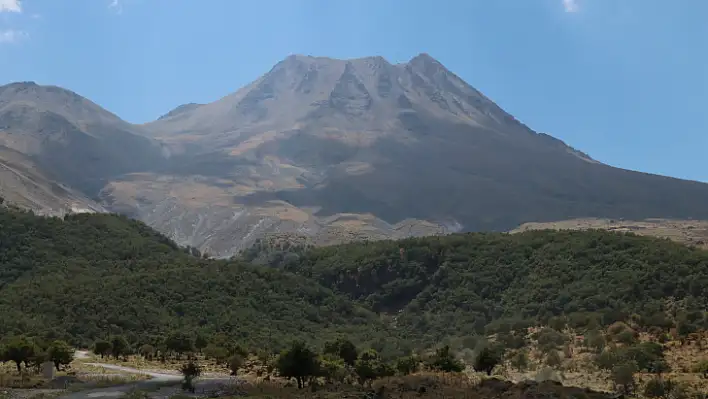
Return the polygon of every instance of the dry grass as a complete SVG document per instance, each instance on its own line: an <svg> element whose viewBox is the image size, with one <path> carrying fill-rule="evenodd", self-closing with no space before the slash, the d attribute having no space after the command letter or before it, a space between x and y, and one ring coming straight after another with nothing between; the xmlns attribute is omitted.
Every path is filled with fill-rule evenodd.
<svg viewBox="0 0 708 399"><path fill-rule="evenodd" d="M708 221L657 219L649 219L641 221L632 221L609 219L602 219L589 218L585 219L576 219L553 222L540 223L536 222L523 224L510 232L514 233L532 230L548 229L559 230L576 230L599 229L618 232L631 232L636 234L668 239L688 245L694 245L701 248L708 249Z"/></svg>

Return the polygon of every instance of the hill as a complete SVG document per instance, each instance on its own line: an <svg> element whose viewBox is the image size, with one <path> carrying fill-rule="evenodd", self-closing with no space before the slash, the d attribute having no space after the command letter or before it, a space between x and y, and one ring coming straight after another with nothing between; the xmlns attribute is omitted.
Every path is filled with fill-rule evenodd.
<svg viewBox="0 0 708 399"><path fill-rule="evenodd" d="M505 231L527 222L549 222L574 218L608 218L634 220L649 218L708 219L706 184L624 170L605 165L553 137L526 126L429 55L423 53L405 63L392 64L379 56L345 60L295 55L286 58L250 84L212 103L182 105L150 123L134 126L70 90L24 82L0 86L0 144L12 151L15 163L27 169L36 164L38 177L22 176L35 182L0 186L4 196L32 208L70 209L75 201L84 209L105 209L138 218L181 244L195 247L214 256L229 257L267 234L299 234L317 244L443 234L462 231ZM70 192L49 195L53 183ZM0 153L0 161L7 162L8 153Z"/></svg>
<svg viewBox="0 0 708 399"><path fill-rule="evenodd" d="M235 262L204 260L190 255L171 241L140 222L109 214L82 214L48 218L7 209L0 209L0 314L4 315L0 328L0 337L16 334L26 334L65 339L77 345L89 346L94 340L113 334L127 334L135 342L147 342L153 336L164 336L174 331L211 336L219 332L227 333L243 345L251 345L257 348L277 348L299 338L312 342L323 337L345 334L360 342L387 341L387 333L374 314L308 279L282 271Z"/></svg>
<svg viewBox="0 0 708 399"><path fill-rule="evenodd" d="M4 314L0 335L24 333L63 338L84 345L109 334L129 334L137 340L179 331L210 336L222 331L242 343L259 347L281 347L297 337L316 344L329 337L345 334L360 344L395 353L438 345L442 340L460 341L483 333L546 323L560 316L576 329L591 328L629 319L646 330L678 328L683 334L708 325L704 312L708 283L708 253L665 240L599 231L533 231L517 234L481 233L350 244L321 248L261 248L244 254L245 259L267 259L268 264L256 265L240 260L207 260L191 255L198 252L180 247L141 222L110 214L82 214L48 218L4 208L0 212L0 314Z"/></svg>
<svg viewBox="0 0 708 399"><path fill-rule="evenodd" d="M553 318L562 317L572 328L585 329L608 325L616 321L632 319L645 328L669 329L675 326L688 332L708 326L705 311L708 282L708 252L687 247L667 240L593 230L585 231L530 231L518 234L484 233L349 244L308 250L288 256L268 256L273 265L302 274L379 312L389 315L397 330L420 344L452 338L463 339L478 334L547 323Z"/></svg>

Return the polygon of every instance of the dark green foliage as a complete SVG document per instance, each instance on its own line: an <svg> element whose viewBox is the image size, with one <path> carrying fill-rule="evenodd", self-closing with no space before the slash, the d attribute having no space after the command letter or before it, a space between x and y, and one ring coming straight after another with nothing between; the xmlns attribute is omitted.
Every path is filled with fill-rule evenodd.
<svg viewBox="0 0 708 399"><path fill-rule="evenodd" d="M394 375L395 371L391 366L384 362L376 351L372 349L370 349L361 353L355 365L355 371L359 379L360 383L364 384L369 383L378 378Z"/></svg>
<svg viewBox="0 0 708 399"><path fill-rule="evenodd" d="M210 343L207 346L204 351L204 354L207 359L212 359L219 363L224 363L229 356L229 351L225 347Z"/></svg>
<svg viewBox="0 0 708 399"><path fill-rule="evenodd" d="M444 346L444 347L437 349L435 353L426 363L427 368L434 371L451 372L460 372L464 370L464 365L458 360L455 357L451 352L449 346Z"/></svg>
<svg viewBox="0 0 708 399"><path fill-rule="evenodd" d="M514 354L510 360L510 363L513 368L520 372L524 372L528 368L529 362L528 355L525 350L519 350Z"/></svg>
<svg viewBox="0 0 708 399"><path fill-rule="evenodd" d="M319 372L319 362L317 354L307 347L305 343L301 341L295 341L289 349L283 351L277 359L276 364L280 376L288 378L295 378L299 388L303 388L306 380L310 377L317 376Z"/></svg>
<svg viewBox="0 0 708 399"><path fill-rule="evenodd" d="M130 346L125 337L119 335L112 337L111 342L111 355L116 359L121 356L125 356L130 354Z"/></svg>
<svg viewBox="0 0 708 399"><path fill-rule="evenodd" d="M149 344L145 344L141 346L138 353L146 359L151 361L154 356L156 351L155 347Z"/></svg>
<svg viewBox="0 0 708 399"><path fill-rule="evenodd" d="M185 333L181 332L175 332L167 336L164 343L167 350L177 353L178 358L184 353L190 352L194 350L194 344L191 336Z"/></svg>
<svg viewBox="0 0 708 399"><path fill-rule="evenodd" d="M53 362L57 371L61 371L61 366L67 366L73 361L74 357L74 351L65 341L57 340L52 343L47 352L49 360Z"/></svg>
<svg viewBox="0 0 708 399"><path fill-rule="evenodd" d="M324 349L324 353L334 355L342 359L346 364L353 367L358 357L358 352L356 346L350 341L342 338L336 340L325 343Z"/></svg>
<svg viewBox="0 0 708 399"><path fill-rule="evenodd" d="M213 339L220 333L247 347L280 351L288 340L302 340L313 346L344 335L357 345L376 348L384 359L397 358L415 348L431 348L447 339L456 342L488 332L500 333L499 340L509 348L522 347L525 339L519 332L536 322L549 322L559 329L564 325L593 329L635 316L640 327L655 320L665 328L666 298L671 297L682 307L669 315L682 331L708 327L703 310L708 304L708 253L663 240L597 231L536 231L518 234L464 234L393 241L367 242L320 248L279 246L277 250L295 253L275 268L251 265L239 260L202 260L141 223L116 215L71 215L64 218L45 218L3 208L0 212L0 305L2 337L25 334L40 338L64 340L75 346L87 346L100 338L126 336L126 350L149 343L164 356L164 351L189 352L196 347L225 362L233 353L234 343ZM545 331L538 337L548 351L561 345L557 336ZM112 352L105 347L95 352L105 355ZM258 250L247 255L256 260ZM391 328L394 311L396 328ZM163 343L155 337L168 337Z"/></svg>
<svg viewBox="0 0 708 399"><path fill-rule="evenodd" d="M232 376L236 376L238 374L238 370L243 366L244 362L244 357L238 354L233 354L228 360L228 365Z"/></svg>
<svg viewBox="0 0 708 399"><path fill-rule="evenodd" d="M196 362L191 361L181 366L180 371L184 378L182 384L182 389L186 391L194 392L195 390L193 380L199 376L202 372L201 368Z"/></svg>
<svg viewBox="0 0 708 399"><path fill-rule="evenodd" d="M111 343L107 341L103 340L99 340L94 343L93 348L93 352L98 355L102 358L105 356L110 355L111 351Z"/></svg>
<svg viewBox="0 0 708 399"><path fill-rule="evenodd" d="M18 373L21 372L21 365L23 362L27 366L34 356L40 350L32 340L24 336L10 338L3 346L4 353L2 357L4 361L10 361L15 362Z"/></svg>
<svg viewBox="0 0 708 399"><path fill-rule="evenodd" d="M625 394L632 394L636 386L636 382L634 375L638 370L637 365L632 362L627 362L625 363L621 363L614 366L611 371L611 378L617 390Z"/></svg>
<svg viewBox="0 0 708 399"><path fill-rule="evenodd" d="M490 376L495 366L501 363L503 355L503 350L498 347L491 347L486 345L481 348L475 357L473 365L474 370L480 372L485 372Z"/></svg>
<svg viewBox="0 0 708 399"><path fill-rule="evenodd" d="M617 347L606 351L600 354L596 358L596 363L599 367L608 370L612 370L616 365L631 363L640 371L652 372L657 374L667 371L668 366L664 359L663 347L659 344L652 342L644 342L633 346Z"/></svg>
<svg viewBox="0 0 708 399"><path fill-rule="evenodd" d="M600 231L531 231L512 235L481 233L349 244L315 249L302 253L298 264L287 269L312 278L378 311L398 312L397 327L418 345L435 343L451 336L464 337L495 331L502 332L512 330L511 323L501 324L500 320L523 320L531 322L552 322L557 329L566 323L585 328L597 328L637 314L643 324L665 310L666 298L673 296L677 300L694 299L686 302L687 310L699 316L690 325L708 327L708 322L702 314L694 313L705 308L708 293L698 281L708 282L708 253L668 241L628 234L617 234Z"/></svg>
<svg viewBox="0 0 708 399"><path fill-rule="evenodd" d="M169 337L174 331L192 337L202 334L210 341L213 334L221 332L246 345L261 348L281 349L288 340L301 339L313 344L338 336L347 336L357 343L384 342L391 353L396 356L397 342L373 313L309 279L271 268L248 265L238 261L201 260L190 255L144 224L121 216L78 214L63 219L38 217L31 214L2 208L0 212L0 299L0 336L25 335L63 339L75 346L84 347L113 335L136 336L136 349L146 342L159 346L151 337ZM109 356L110 351L104 346L97 353ZM188 347L179 345L171 350L186 351Z"/></svg>
<svg viewBox="0 0 708 399"><path fill-rule="evenodd" d="M408 356L397 359L396 364L396 370L402 375L408 375L417 372L419 368L420 363L420 359L416 356Z"/></svg>

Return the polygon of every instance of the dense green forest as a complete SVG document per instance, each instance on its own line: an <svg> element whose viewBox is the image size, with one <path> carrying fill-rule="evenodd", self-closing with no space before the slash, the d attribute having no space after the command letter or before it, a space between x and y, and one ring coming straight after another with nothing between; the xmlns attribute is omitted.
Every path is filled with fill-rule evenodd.
<svg viewBox="0 0 708 399"><path fill-rule="evenodd" d="M209 337L222 333L241 344L256 348L281 349L297 338L318 345L326 340L345 336L361 346L396 355L446 342L454 345L486 332L511 330L537 323L568 324L581 330L631 319L636 326L665 330L676 326L682 334L708 326L704 310L708 293L708 252L653 238L603 232L533 231L520 234L481 233L350 244L320 248L302 248L281 243L276 247L260 244L237 260L206 260L192 254L141 223L118 215L69 215L62 219L38 217L29 213L0 207L0 338L23 334L85 346L119 333L135 344L177 332Z"/></svg>
<svg viewBox="0 0 708 399"><path fill-rule="evenodd" d="M26 334L66 340L77 345L88 346L96 339L115 334L131 335L136 342L148 336L163 336L175 330L208 335L223 332L245 345L279 348L298 338L312 342L319 338L337 335L353 336L361 343L372 341L387 342L389 333L374 314L349 300L303 277L267 267L250 265L237 261L205 260L192 256L142 223L121 216L80 214L67 216L63 219L38 217L29 213L3 209L0 216L0 336Z"/></svg>

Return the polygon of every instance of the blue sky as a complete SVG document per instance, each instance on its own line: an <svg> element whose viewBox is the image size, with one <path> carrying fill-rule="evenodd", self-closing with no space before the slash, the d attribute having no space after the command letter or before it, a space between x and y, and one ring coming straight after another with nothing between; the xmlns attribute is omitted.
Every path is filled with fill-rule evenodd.
<svg viewBox="0 0 708 399"><path fill-rule="evenodd" d="M181 103L214 101L258 77L291 53L347 58L380 54L392 62L404 62L421 52L427 52L535 130L555 135L599 160L620 167L704 181L708 178L708 87L708 0L347 0L23 0L0 0L0 84L28 80L71 88L131 122L151 121Z"/></svg>

